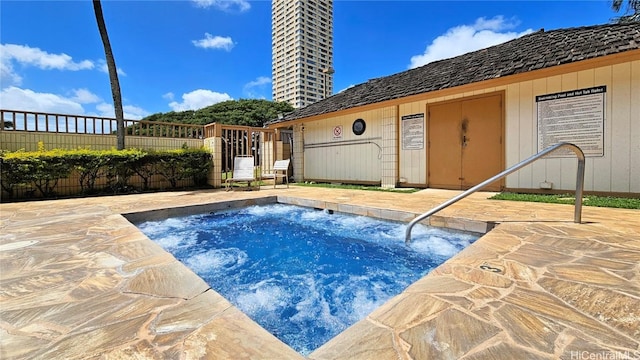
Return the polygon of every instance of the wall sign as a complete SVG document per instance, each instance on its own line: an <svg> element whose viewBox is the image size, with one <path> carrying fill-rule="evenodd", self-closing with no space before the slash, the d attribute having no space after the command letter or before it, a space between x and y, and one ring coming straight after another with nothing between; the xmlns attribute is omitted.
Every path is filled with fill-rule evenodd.
<svg viewBox="0 0 640 360"><path fill-rule="evenodd" d="M580 147L586 156L593 157L604 156L604 113L606 86L593 87L551 94L536 96L537 110L538 142L538 151L560 142L570 142ZM559 150L550 155L550 157L565 157L574 154L569 150Z"/></svg>
<svg viewBox="0 0 640 360"><path fill-rule="evenodd" d="M333 127L333 139L341 139L342 137L343 129L342 125L338 125Z"/></svg>
<svg viewBox="0 0 640 360"><path fill-rule="evenodd" d="M409 150L424 149L424 113L420 113L418 114L406 115L401 117L402 148L404 150Z"/></svg>

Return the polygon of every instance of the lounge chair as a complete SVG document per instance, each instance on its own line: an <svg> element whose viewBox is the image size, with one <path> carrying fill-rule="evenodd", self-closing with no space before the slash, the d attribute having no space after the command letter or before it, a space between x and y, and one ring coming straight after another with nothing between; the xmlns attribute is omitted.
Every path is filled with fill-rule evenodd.
<svg viewBox="0 0 640 360"><path fill-rule="evenodd" d="M255 175L254 164L254 156L238 156L234 158L234 166L231 178L227 178L225 182L227 191L231 190L230 189L230 185L235 182L247 182L249 188L251 187L251 183L258 180Z"/></svg>
<svg viewBox="0 0 640 360"><path fill-rule="evenodd" d="M288 189L289 185L288 180L289 177L288 172L290 162L290 158L285 160L276 160L272 168L266 171L262 175L262 179L274 179L274 188L276 188L277 180L279 177L283 178L283 183L287 182L286 183Z"/></svg>

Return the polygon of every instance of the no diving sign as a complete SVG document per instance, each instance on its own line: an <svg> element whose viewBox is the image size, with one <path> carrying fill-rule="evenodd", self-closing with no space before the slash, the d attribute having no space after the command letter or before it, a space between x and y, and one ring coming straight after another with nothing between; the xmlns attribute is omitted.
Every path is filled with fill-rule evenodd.
<svg viewBox="0 0 640 360"><path fill-rule="evenodd" d="M340 124L339 126L334 126L333 129L333 138L336 139L342 138L343 128Z"/></svg>

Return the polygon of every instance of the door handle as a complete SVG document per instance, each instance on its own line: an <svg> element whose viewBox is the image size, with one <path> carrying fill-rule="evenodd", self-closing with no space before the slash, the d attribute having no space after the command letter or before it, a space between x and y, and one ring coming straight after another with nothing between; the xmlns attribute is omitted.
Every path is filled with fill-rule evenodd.
<svg viewBox="0 0 640 360"><path fill-rule="evenodd" d="M462 147L466 147L467 145L467 139L466 134L468 130L469 124L469 119L465 117L465 118L462 119L461 125L462 143Z"/></svg>

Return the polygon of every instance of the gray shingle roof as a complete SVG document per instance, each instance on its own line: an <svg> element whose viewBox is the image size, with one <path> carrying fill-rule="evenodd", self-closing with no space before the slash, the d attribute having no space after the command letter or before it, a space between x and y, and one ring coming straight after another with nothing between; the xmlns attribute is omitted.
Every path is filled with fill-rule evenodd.
<svg viewBox="0 0 640 360"><path fill-rule="evenodd" d="M347 89L328 98L287 114L284 118L270 123L294 120L399 98L526 72L632 50L640 48L640 22L629 24L610 24L570 28L547 31L541 30L504 43L448 59L436 61L423 66L392 75L374 79Z"/></svg>

